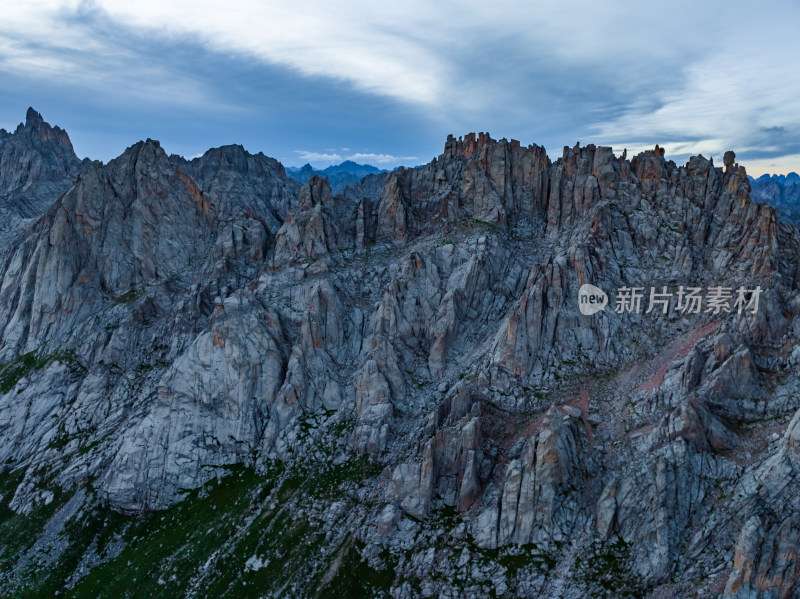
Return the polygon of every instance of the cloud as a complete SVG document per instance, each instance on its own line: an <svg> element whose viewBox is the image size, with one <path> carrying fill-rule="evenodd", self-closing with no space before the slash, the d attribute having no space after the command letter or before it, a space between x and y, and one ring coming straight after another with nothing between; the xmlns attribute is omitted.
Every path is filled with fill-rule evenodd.
<svg viewBox="0 0 800 599"><path fill-rule="evenodd" d="M34 0L4 7L0 28L0 73L42 81L81 87L85 90L131 104L142 100L186 106L214 107L220 110L235 110L235 106L213 97L205 83L198 77L181 69L158 53L158 44L141 36L141 32L119 27L90 2L74 0Z"/></svg>
<svg viewBox="0 0 800 599"><path fill-rule="evenodd" d="M402 163L408 164L419 159L415 156L403 156L399 157L388 154L362 153L354 153L346 159L358 162L366 162L375 165L394 165Z"/></svg>
<svg viewBox="0 0 800 599"><path fill-rule="evenodd" d="M793 154L787 154L769 158L757 158L748 160L746 166L748 174L754 177L758 177L764 174L771 174L780 173L787 174L792 171L796 172L800 171L798 167L800 164L800 152Z"/></svg>
<svg viewBox="0 0 800 599"><path fill-rule="evenodd" d="M631 11L626 5L601 6L588 2L573 2L566 9L545 4L524 4L502 0L489 6L483 2L469 1L457 5L416 0L382 5L366 0L332 3L321 0L306 2L301 9L287 1L230 0L223 6L215 0L93 0L44 0L16 5L0 26L0 35L12 36L15 31L34 43L27 50L56 58L54 50L87 51L115 56L133 49L122 48L105 34L113 27L174 44L199 45L222 54L239 56L289 68L302 75L346 81L361 91L402 101L432 112L442 118L454 112L465 120L492 108L498 98L505 98L512 112L519 113L526 95L542 108L548 99L590 97L593 91L585 85L587 74L625 68L631 73L627 79L606 82L623 93L642 88L633 82L652 79L648 68L668 64L685 44L685 17L679 9L654 8L650 11ZM715 16L712 10L681 1L699 20ZM702 36L689 45L694 53L712 44ZM637 51L627 53L608 40L623 40ZM9 57L16 67L25 67L22 57ZM88 57L66 56L78 65ZM653 22L660 23L656 32L651 31Z"/></svg>
<svg viewBox="0 0 800 599"><path fill-rule="evenodd" d="M325 153L313 152L302 150L297 150L296 152L299 156L299 160L303 162L314 163L325 163L330 164L339 163L345 160L340 153Z"/></svg>
<svg viewBox="0 0 800 599"><path fill-rule="evenodd" d="M800 148L800 112L798 102L800 95L800 80L796 76L795 57L800 54L800 42L794 32L794 24L772 13L749 15L745 36L738 27L716 35L717 47L701 56L688 57L683 77L677 86L658 90L658 104L653 107L630 105L615 118L596 124L593 128L598 137L610 143L631 145L642 139L661 144L672 157L685 158L694 153L719 156L728 149L736 150L738 160L764 155L796 154ZM785 8L797 17L798 7Z"/></svg>
<svg viewBox="0 0 800 599"><path fill-rule="evenodd" d="M446 80L440 60L427 52L425 46L411 41L408 26L404 23L410 12L401 8L386 10L386 6L364 1L339 4L318 1L304 4L302 9L295 3L234 0L222 5L213 0L178 0L170 2L147 0L97 0L95 6L113 21L157 35L200 42L220 52L233 52L289 67L306 76L332 77L350 81L362 90L429 105L434 104ZM420 2L415 8L424 13L428 12Z"/></svg>
<svg viewBox="0 0 800 599"><path fill-rule="evenodd" d="M545 145L557 157L560 147L578 140L634 149L661 143L675 158L697 152L716 155L732 147L741 158L797 154L792 138L800 129L800 82L795 73L800 44L794 25L800 18L800 6L789 0L778 0L767 10L755 11L742 1L699 3L684 0L633 11L628 4L567 0L562 3L521 3L508 0L429 3L418 0L390 4L361 0L335 3L311 0L302 6L286 1L228 0L224 5L212 0L37 0L5 6L0 28L0 72L78 86L123 102L169 103L199 111L242 110L241 90L265 75L263 69L281 69L321 88L317 98L300 98L297 103L330 122L340 122L344 136L315 140L312 147L329 148L324 154L345 157L351 150L332 150L343 143L352 147L381 146L388 153L373 155L373 162L411 159L404 154L429 155L431 146L395 147L391 131L428 130L428 137L483 131ZM243 77L226 92L204 65L210 57L242 66ZM396 120L380 132L373 127L387 106L403 106L391 113ZM294 87L287 83L273 91L290 101ZM369 109L372 122L361 123L357 114ZM297 129L309 123L298 119Z"/></svg>

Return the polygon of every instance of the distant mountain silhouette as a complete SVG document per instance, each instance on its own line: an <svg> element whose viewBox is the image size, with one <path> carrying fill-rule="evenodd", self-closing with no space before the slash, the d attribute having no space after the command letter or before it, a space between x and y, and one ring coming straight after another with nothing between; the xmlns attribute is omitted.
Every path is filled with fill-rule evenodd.
<svg viewBox="0 0 800 599"><path fill-rule="evenodd" d="M800 175L794 172L784 175L771 175L765 174L756 179L751 177L751 196L754 201L769 204L775 208L780 218L800 226Z"/></svg>
<svg viewBox="0 0 800 599"><path fill-rule="evenodd" d="M333 194L337 194L369 175L383 174L389 172L371 165L359 164L353 161L348 160L337 165L333 165L323 169L315 169L309 164L299 167L286 167L286 173L290 178L301 183L306 183L314 175L327 177Z"/></svg>

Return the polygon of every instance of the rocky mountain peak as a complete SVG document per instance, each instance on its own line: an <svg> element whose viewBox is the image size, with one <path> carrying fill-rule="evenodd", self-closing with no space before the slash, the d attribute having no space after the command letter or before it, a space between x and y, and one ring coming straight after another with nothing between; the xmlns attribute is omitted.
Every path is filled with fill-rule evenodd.
<svg viewBox="0 0 800 599"><path fill-rule="evenodd" d="M49 145L54 151L58 146L68 159L77 159L72 148L72 144L66 131L57 126L52 126L44 120L41 114L31 107L29 107L26 114L26 119L24 123L20 123L15 131L15 135L25 139L32 145L41 146L45 146Z"/></svg>
<svg viewBox="0 0 800 599"><path fill-rule="evenodd" d="M28 107L26 114L26 127L36 127L41 126L44 122L42 115L31 107Z"/></svg>
<svg viewBox="0 0 800 599"><path fill-rule="evenodd" d="M162 147L159 141L149 138L142 140L128 147L120 156L109 161L108 165L114 168L119 168L126 169L131 167L145 171L152 167L159 166L169 166L170 162L166 153Z"/></svg>
<svg viewBox="0 0 800 599"><path fill-rule="evenodd" d="M78 173L80 164L67 133L58 127L51 127L34 108L28 108L26 122L19 125L13 134L0 134L0 221L0 241L14 234L22 219L41 215L74 180Z"/></svg>
<svg viewBox="0 0 800 599"><path fill-rule="evenodd" d="M467 159L487 145L495 142L488 133L481 132L476 135L475 133L469 133L461 137L456 140L452 134L448 135L445 145L444 154L450 156L458 156Z"/></svg>
<svg viewBox="0 0 800 599"><path fill-rule="evenodd" d="M326 178L321 177L317 175L312 175L307 183L301 189L299 196L298 204L300 210L309 210L316 206L324 206L330 204L332 198L330 186Z"/></svg>

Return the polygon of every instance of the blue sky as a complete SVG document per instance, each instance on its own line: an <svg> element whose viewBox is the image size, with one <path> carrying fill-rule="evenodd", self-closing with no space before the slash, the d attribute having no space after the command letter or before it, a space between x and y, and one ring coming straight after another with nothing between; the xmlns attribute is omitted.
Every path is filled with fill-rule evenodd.
<svg viewBox="0 0 800 599"><path fill-rule="evenodd" d="M480 131L545 146L552 157L577 141L637 151L659 144L679 163L695 152L720 159L723 152L732 148L751 173L800 171L800 77L798 73L800 5L793 1L762 4L758 12L742 2L676 2L652 4L577 2L402 2L390 6L372 1L286 3L282 2L177 0L37 0L3 6L0 24L0 127L13 130L31 104L50 122L66 128L79 155L107 161L141 138L159 138L166 150L189 157L224 143L241 143L251 152L263 151L290 166L310 162L319 168L348 158L386 168L423 163L441 153L446 135Z"/></svg>

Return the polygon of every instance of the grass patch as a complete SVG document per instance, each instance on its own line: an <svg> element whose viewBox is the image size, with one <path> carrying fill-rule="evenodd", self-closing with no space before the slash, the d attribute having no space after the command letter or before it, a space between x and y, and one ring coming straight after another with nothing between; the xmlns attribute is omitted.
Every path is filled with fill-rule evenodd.
<svg viewBox="0 0 800 599"><path fill-rule="evenodd" d="M521 545L511 545L494 549L482 549L473 544L469 548L473 554L477 554L485 564L497 563L506 568L509 581L514 579L518 570L532 567L544 573L552 571L557 566L557 559L554 553L542 550L536 543Z"/></svg>
<svg viewBox="0 0 800 599"><path fill-rule="evenodd" d="M497 229L497 225L494 223L482 220L476 219L471 219L466 222L472 228L482 230L489 233L493 232Z"/></svg>
<svg viewBox="0 0 800 599"><path fill-rule="evenodd" d="M284 479L279 494L280 499L284 500L299 491L320 499L333 499L344 496L344 487L352 483L359 483L379 475L383 469L383 465L374 455L364 454L335 465L324 461L316 461L304 464L298 464L293 466Z"/></svg>
<svg viewBox="0 0 800 599"><path fill-rule="evenodd" d="M348 485L377 476L383 465L373 456L359 456L335 465L321 459L288 471L283 464L276 461L265 475L257 474L252 468L236 465L223 467L228 474L196 490L188 491L184 500L164 510L137 515L123 515L105 508L88 486L86 504L65 523L59 537L65 541L64 551L50 565L41 565L34 560L17 582L11 576L21 557L43 534L45 526L73 495L49 487L56 495L50 506L37 506L31 514L22 517L7 507L25 472L15 471L0 475L0 595L22 597L66 596L76 598L170 597L185 596L189 590L202 597L254 598L268 596L353 597L385 595L394 577L392 567L377 571L361 560L359 548L327 538L321 522L301 508L309 498L334 499L345 497ZM92 569L79 580L71 579L89 556ZM80 454L94 450L99 440L78 449ZM330 567L338 555L338 567Z"/></svg>
<svg viewBox="0 0 800 599"><path fill-rule="evenodd" d="M188 588L194 588L200 596L242 598L261 597L269 593L286 594L291 587L304 596L312 596L332 560L321 524L294 507L302 496L340 497L342 485L374 476L381 469L374 457L362 456L320 471L312 469L286 472L277 463L269 474L260 477L252 469L240 466L225 467L233 473L201 490L191 491L183 501L163 511L137 516L123 516L106 512L100 517L104 523L84 523L79 526L83 538L75 544L87 548L97 529L111 530L104 537L123 534L127 545L119 555L92 570L76 587L67 593L66 597L161 597L184 596ZM346 553L343 576L350 576L351 568L357 568L370 583L376 586L386 573L372 570L351 553Z"/></svg>
<svg viewBox="0 0 800 599"><path fill-rule="evenodd" d="M115 305L132 303L136 301L144 293L144 289L132 288L126 292L116 297L112 298L112 304Z"/></svg>
<svg viewBox="0 0 800 599"><path fill-rule="evenodd" d="M612 540L604 542L595 542L590 546L582 557L576 558L575 566L579 577L587 586L602 589L601 597L614 597L634 599L642 599L645 595L645 591L639 585L636 576L629 570L628 563L630 552L630 545L621 538L617 537Z"/></svg>
<svg viewBox="0 0 800 599"><path fill-rule="evenodd" d="M24 597L36 597L47 596L40 593L42 580L35 564L30 564L23 576L24 582L14 586L10 586L11 574L20 557L30 550L37 538L42 535L46 525L52 516L68 499L58 487L50 487L55 496L49 505L38 505L27 515L18 514L8 507L18 485L22 482L25 470L17 470L0 475L0 539L0 586L7 596ZM8 592L13 590L13 595Z"/></svg>
<svg viewBox="0 0 800 599"><path fill-rule="evenodd" d="M118 556L93 570L73 589L67 593L67 597L161 597L182 596L188 585L217 550L225 548L249 512L263 487L270 488L270 480L259 476L251 469L238 466L230 466L231 474L206 486L203 490L194 490L182 501L165 510L137 516L127 516L106 512L101 525L123 535L127 545ZM90 536L98 527L84 523L78 532L84 537L79 544L86 546L91 542Z"/></svg>
<svg viewBox="0 0 800 599"><path fill-rule="evenodd" d="M85 367L80 363L74 350L60 350L49 354L44 354L34 351L19 355L0 367L0 392L7 393L15 387L20 380L33 372L40 370L52 362L58 362L66 364L74 374L85 371Z"/></svg>

